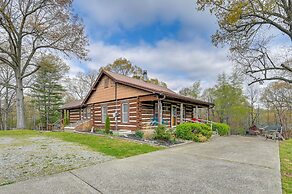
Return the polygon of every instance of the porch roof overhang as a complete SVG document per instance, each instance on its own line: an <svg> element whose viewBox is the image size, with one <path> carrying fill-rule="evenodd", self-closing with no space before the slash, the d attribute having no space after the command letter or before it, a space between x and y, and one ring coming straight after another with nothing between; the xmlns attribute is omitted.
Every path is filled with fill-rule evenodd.
<svg viewBox="0 0 292 194"><path fill-rule="evenodd" d="M60 107L60 110L67 110L81 108L85 106L83 105L82 104L83 100L74 100L76 101L72 101L63 105L64 106Z"/></svg>
<svg viewBox="0 0 292 194"><path fill-rule="evenodd" d="M172 94L161 94L159 95L164 95L166 100L173 100L179 102L177 103L182 103L191 104L189 105L204 107L209 108L214 107L214 104L212 103L200 100L185 96L177 94L176 94L170 93Z"/></svg>
<svg viewBox="0 0 292 194"><path fill-rule="evenodd" d="M165 101L170 101L176 103L182 103L194 106L204 107L206 108L210 108L214 107L214 104L212 103L203 101L177 94L171 93L159 92L161 93L154 93L150 95L146 95L142 97L140 97L140 101L156 101L160 100Z"/></svg>

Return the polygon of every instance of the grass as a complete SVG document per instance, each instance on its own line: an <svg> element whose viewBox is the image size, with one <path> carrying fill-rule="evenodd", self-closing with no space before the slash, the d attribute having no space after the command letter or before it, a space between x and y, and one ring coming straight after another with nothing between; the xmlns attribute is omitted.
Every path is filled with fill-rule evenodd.
<svg viewBox="0 0 292 194"><path fill-rule="evenodd" d="M287 140L280 143L280 154L281 166L282 184L283 194L287 194L292 193L292 139L288 140Z"/></svg>
<svg viewBox="0 0 292 194"><path fill-rule="evenodd" d="M11 130L7 131L0 131L0 137L5 136L21 137L24 136L35 136L39 135L51 137L60 139L64 141L72 142L80 144L85 146L95 151L103 153L103 154L113 156L117 158L123 158L132 156L146 153L158 150L163 149L162 147L153 146L145 144L140 144L124 140L107 137L96 136L87 134L81 134L66 132L41 132L29 130Z"/></svg>
<svg viewBox="0 0 292 194"><path fill-rule="evenodd" d="M140 144L124 140L117 139L106 137L97 136L86 134L80 134L65 132L50 132L52 133L47 133L44 135L48 136L62 139L62 140L70 142L74 142L87 146L93 150L96 151L112 156L119 158L123 158L136 155L150 152L162 149L161 147L152 146L145 144Z"/></svg>
<svg viewBox="0 0 292 194"><path fill-rule="evenodd" d="M31 130L7 130L3 131L5 130L0 130L0 137L8 136L15 137L30 136L37 136L38 134L38 132Z"/></svg>

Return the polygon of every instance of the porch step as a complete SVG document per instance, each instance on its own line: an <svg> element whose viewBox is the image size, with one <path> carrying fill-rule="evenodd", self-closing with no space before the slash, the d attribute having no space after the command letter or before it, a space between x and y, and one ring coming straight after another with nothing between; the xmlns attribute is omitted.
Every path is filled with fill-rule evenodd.
<svg viewBox="0 0 292 194"><path fill-rule="evenodd" d="M71 131L75 129L75 127L67 126L63 128L65 129L63 130L67 131Z"/></svg>
<svg viewBox="0 0 292 194"><path fill-rule="evenodd" d="M67 126L64 127L64 130L68 130L72 131L73 130L78 126L84 124L84 123L90 121L88 120L80 120L74 123L71 123Z"/></svg>

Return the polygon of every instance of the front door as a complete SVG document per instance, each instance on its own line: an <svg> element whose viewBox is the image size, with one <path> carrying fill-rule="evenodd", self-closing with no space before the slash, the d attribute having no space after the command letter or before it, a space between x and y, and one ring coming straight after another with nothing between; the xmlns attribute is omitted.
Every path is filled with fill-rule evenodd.
<svg viewBox="0 0 292 194"><path fill-rule="evenodd" d="M176 127L177 123L177 106L173 105L172 104L171 113L171 127Z"/></svg>

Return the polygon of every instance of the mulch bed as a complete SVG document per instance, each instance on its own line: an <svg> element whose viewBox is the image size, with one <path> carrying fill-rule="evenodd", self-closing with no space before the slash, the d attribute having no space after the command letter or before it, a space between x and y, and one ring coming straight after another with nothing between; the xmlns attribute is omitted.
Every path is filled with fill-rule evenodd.
<svg viewBox="0 0 292 194"><path fill-rule="evenodd" d="M102 133L98 133L94 132L95 133L87 132L74 131L75 133L88 134L100 136L112 138L116 138L123 139L131 141L138 143L148 144L150 145L157 146L170 147L174 147L180 145L191 143L192 141L179 140L173 141L152 140L148 140L139 138L140 137L135 136L135 134L130 134L117 136L113 135L107 135Z"/></svg>
<svg viewBox="0 0 292 194"><path fill-rule="evenodd" d="M168 147L173 147L173 146L182 144L189 143L188 141L184 141L180 140L172 141L154 140L147 140L139 138L140 137L135 136L135 134L130 134L121 136L119 136L125 139L133 140L138 142L152 144L152 145L156 145Z"/></svg>

